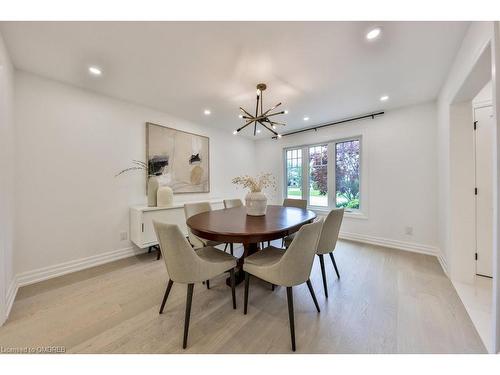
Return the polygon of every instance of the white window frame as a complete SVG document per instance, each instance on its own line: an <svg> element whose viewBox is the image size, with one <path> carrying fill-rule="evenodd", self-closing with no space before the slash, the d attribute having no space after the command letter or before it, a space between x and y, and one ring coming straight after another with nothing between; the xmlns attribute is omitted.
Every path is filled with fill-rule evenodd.
<svg viewBox="0 0 500 375"><path fill-rule="evenodd" d="M336 207L335 167L336 162L335 147L337 143L358 140L360 147L359 151L360 159L360 174L359 179L360 201L360 205L359 209L346 209L344 216L354 218L367 219L366 211L367 201L367 190L365 186L366 181L365 176L364 150L363 135L353 135L355 136L346 137L315 143L283 147L283 198L288 197L287 155L287 151L297 149L302 149L302 199L306 199L308 203L308 208L320 214L324 214ZM328 206L314 206L309 204L309 181L310 175L309 164L310 160L309 147L322 146L327 146L328 159L327 170Z"/></svg>

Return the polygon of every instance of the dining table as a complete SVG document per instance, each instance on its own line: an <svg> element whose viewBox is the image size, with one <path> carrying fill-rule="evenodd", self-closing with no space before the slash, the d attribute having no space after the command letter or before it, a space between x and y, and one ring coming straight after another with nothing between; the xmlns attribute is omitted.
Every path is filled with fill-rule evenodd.
<svg viewBox="0 0 500 375"><path fill-rule="evenodd" d="M201 238L224 243L243 243L244 250L242 256L238 259L236 273L236 284L241 283L244 279L243 265L246 257L258 251L260 243L283 238L296 232L304 225L313 222L317 214L311 210L277 205L267 205L266 214L261 216L248 216L245 206L209 211L191 216L186 223L192 233ZM225 281L229 285L229 278Z"/></svg>

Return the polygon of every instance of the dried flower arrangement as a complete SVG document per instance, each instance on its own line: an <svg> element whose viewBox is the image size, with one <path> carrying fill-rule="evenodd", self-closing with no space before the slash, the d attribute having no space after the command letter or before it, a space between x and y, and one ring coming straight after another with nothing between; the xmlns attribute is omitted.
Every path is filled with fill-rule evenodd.
<svg viewBox="0 0 500 375"><path fill-rule="evenodd" d="M144 162L136 160L132 160L133 166L122 170L117 174L116 173L115 177L121 176L120 175L131 171L138 170L143 170L147 172L148 170L148 164ZM148 176L151 176L149 173Z"/></svg>
<svg viewBox="0 0 500 375"><path fill-rule="evenodd" d="M255 177L246 175L236 177L232 179L232 183L237 185L241 185L245 188L249 188L251 192L260 192L264 189L268 188L272 188L276 191L276 180L274 176L270 173L262 173Z"/></svg>

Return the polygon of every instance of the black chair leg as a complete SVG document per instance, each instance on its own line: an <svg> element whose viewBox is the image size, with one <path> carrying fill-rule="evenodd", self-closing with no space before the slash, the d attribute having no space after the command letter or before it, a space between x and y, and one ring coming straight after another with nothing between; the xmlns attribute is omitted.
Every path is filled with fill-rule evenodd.
<svg viewBox="0 0 500 375"><path fill-rule="evenodd" d="M245 273L245 282L244 301L244 313L246 316L247 312L248 300L249 288L250 275L246 272Z"/></svg>
<svg viewBox="0 0 500 375"><path fill-rule="evenodd" d="M324 263L324 259L323 254L321 254L317 256L319 256L321 269L322 276L324 289L326 299L327 297L328 299L328 294L327 285L325 268Z"/></svg>
<svg viewBox="0 0 500 375"><path fill-rule="evenodd" d="M224 252L226 252L228 245L228 243L226 243L224 248Z"/></svg>
<svg viewBox="0 0 500 375"><path fill-rule="evenodd" d="M235 288L235 272L234 268L230 270L230 275L232 294L233 309L236 309L236 305Z"/></svg>
<svg viewBox="0 0 500 375"><path fill-rule="evenodd" d="M169 279L165 294L164 295L163 299L159 312L159 314L162 314L168 297L172 287L174 281L170 280Z"/></svg>
<svg viewBox="0 0 500 375"><path fill-rule="evenodd" d="M320 308L317 301L314 290L313 289L310 279L308 279L307 282L306 282L311 295L315 305L318 313L320 312Z"/></svg>
<svg viewBox="0 0 500 375"><path fill-rule="evenodd" d="M183 347L184 350L187 346L187 341L189 328L190 316L192 300L194 285L195 284L188 284L187 293L186 305L185 318L184 330Z"/></svg>
<svg viewBox="0 0 500 375"><path fill-rule="evenodd" d="M276 290L275 289L275 284L271 284L272 288L272 291Z"/></svg>
<svg viewBox="0 0 500 375"><path fill-rule="evenodd" d="M233 255L234 255L234 252L233 243L230 243L230 254Z"/></svg>
<svg viewBox="0 0 500 375"><path fill-rule="evenodd" d="M209 279L208 281L207 279L206 284L207 289L210 289Z"/></svg>
<svg viewBox="0 0 500 375"><path fill-rule="evenodd" d="M155 260L159 260L161 257L161 251L159 246L158 245L157 255L157 259Z"/></svg>
<svg viewBox="0 0 500 375"><path fill-rule="evenodd" d="M296 350L295 339L295 334L294 317L293 296L293 294L292 287L287 287L287 296L288 306L289 316L290 330L291 336L292 350L294 351Z"/></svg>
<svg viewBox="0 0 500 375"><path fill-rule="evenodd" d="M338 279L340 279L340 275L337 267L333 253L332 251L330 254L329 252L330 257L334 267L335 271L337 275Z"/></svg>

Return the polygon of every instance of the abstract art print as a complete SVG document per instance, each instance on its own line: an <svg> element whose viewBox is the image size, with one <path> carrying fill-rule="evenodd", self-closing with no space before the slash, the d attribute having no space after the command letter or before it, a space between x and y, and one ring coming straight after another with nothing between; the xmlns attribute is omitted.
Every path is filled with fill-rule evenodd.
<svg viewBox="0 0 500 375"><path fill-rule="evenodd" d="M207 137L174 129L151 123L146 123L146 147L148 166L148 174L158 176L161 185L166 185L171 187L174 193L206 193L210 191L209 156L209 138Z"/></svg>

